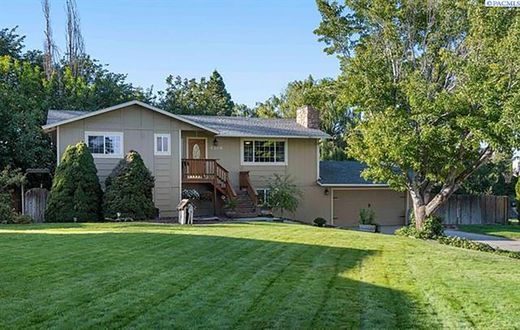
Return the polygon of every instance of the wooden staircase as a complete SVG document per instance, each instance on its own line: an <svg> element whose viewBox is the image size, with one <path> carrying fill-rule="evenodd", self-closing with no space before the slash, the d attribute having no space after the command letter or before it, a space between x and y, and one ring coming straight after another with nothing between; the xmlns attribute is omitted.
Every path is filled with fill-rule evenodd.
<svg viewBox="0 0 520 330"><path fill-rule="evenodd" d="M238 192L237 199L238 203L236 210L239 217L254 217L258 216L258 198L255 190L251 182L248 171L242 171L239 175L239 185L240 191Z"/></svg>
<svg viewBox="0 0 520 330"><path fill-rule="evenodd" d="M235 210L238 218L246 218L258 216L258 197L249 177L249 172L240 172L239 181L239 185L240 189L237 194L234 189L229 178L229 172L218 163L216 159L182 159L182 183L204 183L211 184L214 189L214 199L216 202L218 192L230 199L236 200L237 206Z"/></svg>
<svg viewBox="0 0 520 330"><path fill-rule="evenodd" d="M228 198L235 199L237 195L230 182L228 171L218 163L216 159L182 159L182 179L183 183L206 183L211 184L214 188L214 190L219 192Z"/></svg>
<svg viewBox="0 0 520 330"><path fill-rule="evenodd" d="M241 218L254 217L258 216L258 211L257 206L251 199L247 191L243 190L237 191L237 208L236 206L237 217Z"/></svg>

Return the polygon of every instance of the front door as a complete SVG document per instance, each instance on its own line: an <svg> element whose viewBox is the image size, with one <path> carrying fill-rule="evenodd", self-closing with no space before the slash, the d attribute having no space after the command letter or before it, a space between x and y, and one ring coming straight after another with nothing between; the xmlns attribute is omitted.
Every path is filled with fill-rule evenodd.
<svg viewBox="0 0 520 330"><path fill-rule="evenodd" d="M198 138L189 138L188 141L188 158L193 159L205 159L206 157L206 139Z"/></svg>
<svg viewBox="0 0 520 330"><path fill-rule="evenodd" d="M190 166L189 170L190 174L190 178L201 178L206 179L207 173L206 162L203 160L206 159L206 139L200 138L188 138L188 155Z"/></svg>

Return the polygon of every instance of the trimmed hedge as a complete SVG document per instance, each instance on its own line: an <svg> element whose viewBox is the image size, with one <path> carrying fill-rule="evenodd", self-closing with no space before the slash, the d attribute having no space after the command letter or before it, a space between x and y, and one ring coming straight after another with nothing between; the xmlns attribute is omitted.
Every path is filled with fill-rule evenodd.
<svg viewBox="0 0 520 330"><path fill-rule="evenodd" d="M89 149L83 141L77 144L68 146L60 163L55 172L47 206L45 214L45 222L75 222L98 221L102 219L102 211L101 207L102 199L102 192L94 160Z"/></svg>
<svg viewBox="0 0 520 330"><path fill-rule="evenodd" d="M451 237L446 236L438 238L439 243L446 245L454 246L456 247L485 252L489 252L513 258L520 259L520 252L509 251L496 248L484 243L472 241L464 238L458 237Z"/></svg>
<svg viewBox="0 0 520 330"><path fill-rule="evenodd" d="M141 157L138 152L131 150L119 163L108 177L105 182L106 187L103 204L103 208L107 217L112 218L117 218L119 212L121 218L130 218L136 220L143 220L156 218L158 214L157 210L154 205L152 192L154 187L154 178L151 173L146 167Z"/></svg>

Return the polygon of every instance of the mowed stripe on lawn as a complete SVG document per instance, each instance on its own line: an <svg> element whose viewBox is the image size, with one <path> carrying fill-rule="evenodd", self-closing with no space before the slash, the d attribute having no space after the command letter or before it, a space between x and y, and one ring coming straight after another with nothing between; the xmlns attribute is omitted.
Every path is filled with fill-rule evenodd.
<svg viewBox="0 0 520 330"><path fill-rule="evenodd" d="M22 226L0 226L0 264L4 278L0 283L0 327L60 327L89 328L102 326L140 328L158 327L273 328L435 328L446 327L505 328L519 326L520 311L508 307L519 301L520 292L508 288L520 288L520 261L475 251L469 251L411 239L308 226L268 223L238 223L188 227L142 224L97 224Z"/></svg>

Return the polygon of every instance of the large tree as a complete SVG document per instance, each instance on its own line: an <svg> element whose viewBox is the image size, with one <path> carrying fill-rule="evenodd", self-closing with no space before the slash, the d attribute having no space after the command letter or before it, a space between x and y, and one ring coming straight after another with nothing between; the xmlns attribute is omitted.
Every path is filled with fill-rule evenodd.
<svg viewBox="0 0 520 330"><path fill-rule="evenodd" d="M254 114L259 117L273 118L271 117L295 118L297 109L305 105L309 105L319 110L320 114L320 128L331 136L332 138L321 143L321 154L323 159L332 160L343 160L347 158L345 151L346 146L345 139L346 132L352 127L356 116L349 107L341 93L341 89L344 83L340 80L326 79L317 80L310 76L304 80L298 80L289 83L283 92L279 95L274 95L264 102L257 104L254 110Z"/></svg>
<svg viewBox="0 0 520 330"><path fill-rule="evenodd" d="M43 82L44 75L40 67L36 67L27 62L14 59L9 56L0 56L0 123L0 170L9 165L15 168L25 169L31 167L52 167L54 155L48 136L40 129L45 120L47 108L47 96Z"/></svg>
<svg viewBox="0 0 520 330"><path fill-rule="evenodd" d="M214 70L211 75L207 83L205 91L207 103L207 108L210 113L223 116L224 115L228 116L232 115L234 107L234 102L233 102L230 94L227 90L224 81L222 77L217 70Z"/></svg>
<svg viewBox="0 0 520 330"><path fill-rule="evenodd" d="M317 1L323 19L316 32L327 46L325 51L340 58L346 84L343 93L349 100L351 107L362 114L362 118L349 138L349 153L369 165L363 176L382 182L387 182L394 188L408 190L411 196L417 227L421 228L425 219L433 214L470 176L499 152L509 153L519 143L520 99L520 12L515 8L485 8L482 1L454 0L425 1L421 0L400 1L396 0L347 0L343 5L323 0Z"/></svg>
<svg viewBox="0 0 520 330"><path fill-rule="evenodd" d="M173 113L180 114L203 115L232 115L234 112L234 103L230 95L227 91L222 76L215 70L208 79L204 76L199 80L193 78L189 79L171 75L167 77L166 82L167 86L165 91L160 92L161 98L159 103L162 108Z"/></svg>

